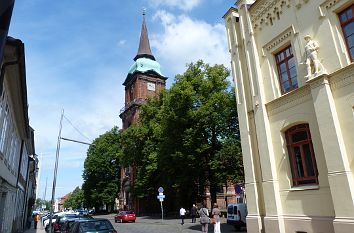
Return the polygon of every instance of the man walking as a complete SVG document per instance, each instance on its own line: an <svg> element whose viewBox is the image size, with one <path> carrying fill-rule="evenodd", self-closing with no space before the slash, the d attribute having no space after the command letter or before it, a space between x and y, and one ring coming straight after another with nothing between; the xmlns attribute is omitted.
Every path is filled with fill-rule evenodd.
<svg viewBox="0 0 354 233"><path fill-rule="evenodd" d="M192 223L196 223L196 221L197 209L195 204L194 203L191 209L191 213Z"/></svg>
<svg viewBox="0 0 354 233"><path fill-rule="evenodd" d="M182 226L184 224L184 220L186 211L182 206L180 209L181 224Z"/></svg>

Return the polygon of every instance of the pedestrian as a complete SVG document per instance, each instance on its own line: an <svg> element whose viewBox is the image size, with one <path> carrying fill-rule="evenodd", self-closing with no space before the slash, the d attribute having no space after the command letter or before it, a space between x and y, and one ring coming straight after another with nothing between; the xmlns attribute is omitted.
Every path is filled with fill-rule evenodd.
<svg viewBox="0 0 354 233"><path fill-rule="evenodd" d="M204 204L202 204L202 208L199 210L200 222L202 226L202 231L203 233L207 233L208 231L208 225L210 222L209 213L207 207L206 209Z"/></svg>
<svg viewBox="0 0 354 233"><path fill-rule="evenodd" d="M180 209L181 224L182 226L184 224L184 220L186 211L182 206Z"/></svg>
<svg viewBox="0 0 354 233"><path fill-rule="evenodd" d="M191 213L192 223L196 223L196 221L197 209L195 204L194 203L191 209Z"/></svg>
<svg viewBox="0 0 354 233"><path fill-rule="evenodd" d="M37 225L40 220L40 216L37 214L35 214L34 217L34 229L37 229Z"/></svg>
<svg viewBox="0 0 354 233"><path fill-rule="evenodd" d="M219 208L218 207L217 203L214 203L212 212L212 216L215 224L214 225L214 233L221 233L220 226L220 218L221 212Z"/></svg>

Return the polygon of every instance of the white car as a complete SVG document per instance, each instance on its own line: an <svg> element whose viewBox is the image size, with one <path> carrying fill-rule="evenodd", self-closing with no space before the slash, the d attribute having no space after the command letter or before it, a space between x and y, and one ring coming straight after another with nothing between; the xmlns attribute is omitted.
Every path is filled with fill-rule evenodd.
<svg viewBox="0 0 354 233"><path fill-rule="evenodd" d="M65 214L65 212L61 212L59 213L55 213L52 218L52 222L53 224L56 220L57 215L58 216L61 216ZM44 228L45 228L49 227L49 223L50 219L48 216L48 219L45 220L43 224Z"/></svg>
<svg viewBox="0 0 354 233"><path fill-rule="evenodd" d="M234 227L237 229L235 230L240 230L240 228L246 226L246 217L248 213L246 204L242 203L237 203L239 204L229 204L227 208L227 224L234 225Z"/></svg>
<svg viewBox="0 0 354 233"><path fill-rule="evenodd" d="M79 215L79 213L77 212L70 211L68 212L63 212L55 213L52 218L52 223L55 223L58 218L59 217L63 216L67 214L74 214ZM49 229L49 224L50 218L49 218L45 220L43 224L44 228L47 230L48 227Z"/></svg>

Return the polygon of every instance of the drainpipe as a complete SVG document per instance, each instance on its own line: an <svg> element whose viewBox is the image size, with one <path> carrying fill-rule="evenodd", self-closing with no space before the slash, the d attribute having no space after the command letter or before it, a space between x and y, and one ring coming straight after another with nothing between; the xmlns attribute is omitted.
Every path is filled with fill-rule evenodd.
<svg viewBox="0 0 354 233"><path fill-rule="evenodd" d="M15 199L15 206L16 208L18 203L17 203L19 198L20 192L18 192L19 188L19 181L21 170L21 166L23 150L24 144L24 140L22 140L21 145L20 151L19 162L17 174L16 189L16 194L17 192ZM16 216L15 217L17 218L19 216L16 212ZM18 222L14 223L17 224L17 223ZM22 210L23 212L23 209ZM21 225L20 226L21 228ZM17 229L18 231L18 228Z"/></svg>
<svg viewBox="0 0 354 233"><path fill-rule="evenodd" d="M28 203L29 187L30 169L30 164L32 159L34 162L36 161L29 156L28 157L27 171L26 178L26 183L25 192L24 197L25 195L25 200L23 204L24 214L23 213L23 218L22 229L25 229L26 227L27 220L28 214Z"/></svg>

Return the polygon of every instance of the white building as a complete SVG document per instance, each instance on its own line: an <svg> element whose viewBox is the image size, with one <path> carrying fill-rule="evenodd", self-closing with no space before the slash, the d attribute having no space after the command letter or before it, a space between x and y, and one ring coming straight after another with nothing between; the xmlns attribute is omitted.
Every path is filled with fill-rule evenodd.
<svg viewBox="0 0 354 233"><path fill-rule="evenodd" d="M25 65L24 44L19 40L8 37L6 44L3 62L1 67L0 92L0 232L3 233L17 232L23 230L27 215L31 209L35 199L34 190L36 186L35 179L37 170L36 165L37 161L34 155L34 142L33 129L29 126L26 82Z"/></svg>
<svg viewBox="0 0 354 233"><path fill-rule="evenodd" d="M249 233L260 232L275 233L279 232L294 233L354 233L354 227L354 63L354 0L240 0L224 16L230 49L233 75L235 83L244 163L248 211L247 221Z"/></svg>

